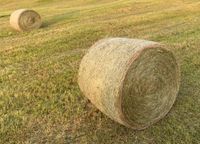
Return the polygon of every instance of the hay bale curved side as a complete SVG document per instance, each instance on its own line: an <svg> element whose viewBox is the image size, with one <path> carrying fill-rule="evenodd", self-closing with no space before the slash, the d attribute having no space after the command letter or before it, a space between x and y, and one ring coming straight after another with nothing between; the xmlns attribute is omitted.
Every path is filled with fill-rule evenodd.
<svg viewBox="0 0 200 144"><path fill-rule="evenodd" d="M118 38L110 38L101 40L91 47L88 52L83 58L80 65L78 76L78 83L81 90L86 97L101 111L112 119L128 127L135 129L143 129L156 122L167 114L171 108L176 98L180 83L180 74L178 65L172 53L164 48L164 46L158 43L150 41L136 39Z"/></svg>
<svg viewBox="0 0 200 144"><path fill-rule="evenodd" d="M40 27L42 24L41 18L39 14L36 12L32 10L24 9L20 9L15 11L11 14L10 19L10 25L15 29L19 31L27 31L40 28Z"/></svg>

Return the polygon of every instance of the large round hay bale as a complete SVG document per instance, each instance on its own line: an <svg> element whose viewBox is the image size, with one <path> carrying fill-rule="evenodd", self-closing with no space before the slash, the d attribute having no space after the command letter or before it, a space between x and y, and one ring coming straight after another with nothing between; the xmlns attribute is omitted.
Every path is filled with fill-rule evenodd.
<svg viewBox="0 0 200 144"><path fill-rule="evenodd" d="M167 114L171 108L176 98L180 82L180 75L179 68L174 55L160 44L156 42L136 39L118 38L109 38L101 40L91 47L88 52L83 58L80 65L78 76L78 83L84 95L101 111L114 120L128 127L139 130L147 127L156 122Z"/></svg>
<svg viewBox="0 0 200 144"><path fill-rule="evenodd" d="M13 28L19 31L27 31L35 29L38 29L41 25L42 23L40 15L36 12L32 10L24 9L20 9L15 11L11 14L10 19L10 23Z"/></svg>

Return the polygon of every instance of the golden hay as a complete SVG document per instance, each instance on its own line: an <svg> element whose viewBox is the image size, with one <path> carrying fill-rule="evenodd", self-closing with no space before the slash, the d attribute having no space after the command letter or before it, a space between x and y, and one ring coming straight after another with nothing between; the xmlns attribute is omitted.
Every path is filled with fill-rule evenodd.
<svg viewBox="0 0 200 144"><path fill-rule="evenodd" d="M34 29L38 29L41 25L42 24L40 15L36 12L32 10L24 9L20 9L15 11L11 14L10 19L10 23L13 28L19 31L29 31Z"/></svg>
<svg viewBox="0 0 200 144"><path fill-rule="evenodd" d="M156 122L167 114L171 108L176 98L180 83L180 73L178 65L175 58L171 52L164 48L164 46L156 42L136 39L118 38L109 38L101 40L91 47L88 52L83 58L80 65L78 76L78 83L84 95L101 111L112 119L128 127L139 130L147 127Z"/></svg>

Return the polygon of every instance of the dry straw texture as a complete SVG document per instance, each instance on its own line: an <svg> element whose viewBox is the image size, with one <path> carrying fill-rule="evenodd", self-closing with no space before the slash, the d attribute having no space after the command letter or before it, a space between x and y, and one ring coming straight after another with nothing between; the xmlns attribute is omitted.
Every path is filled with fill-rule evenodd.
<svg viewBox="0 0 200 144"><path fill-rule="evenodd" d="M36 12L32 10L22 9L20 9L15 11L11 14L10 19L10 23L13 28L19 31L27 31L35 29L38 29L41 25L42 24L40 15Z"/></svg>
<svg viewBox="0 0 200 144"><path fill-rule="evenodd" d="M164 46L156 42L136 39L118 38L109 38L101 40L89 49L88 53L84 57L81 62L79 70L78 79L79 86L83 93L95 106L112 119L128 127L139 130L147 127L156 122L167 114L171 108L176 98L180 82L180 72L176 60L171 52L164 48Z"/></svg>

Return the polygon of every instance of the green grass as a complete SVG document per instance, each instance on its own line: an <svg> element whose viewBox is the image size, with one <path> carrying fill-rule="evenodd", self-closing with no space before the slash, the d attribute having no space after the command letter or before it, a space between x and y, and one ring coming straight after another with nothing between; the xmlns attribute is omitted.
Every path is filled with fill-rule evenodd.
<svg viewBox="0 0 200 144"><path fill-rule="evenodd" d="M200 46L200 2L196 0L100 0L34 0L28 1L0 0L0 141L2 144L9 143L63 143L114 144L147 144L151 143L160 144L198 144L200 141ZM161 121L145 130L141 131L135 131L124 127L113 121L100 112L92 105L88 101L81 93L76 82L77 78L77 73L79 64L86 50L99 39L107 37L117 37L115 36L123 37L147 39L161 42L168 45L174 53L181 66L181 73L182 77L180 90L177 100L169 114ZM19 8L31 8L39 12L43 19L43 28L29 32L17 32L9 27L9 16L1 17L3 15L7 15Z"/></svg>

